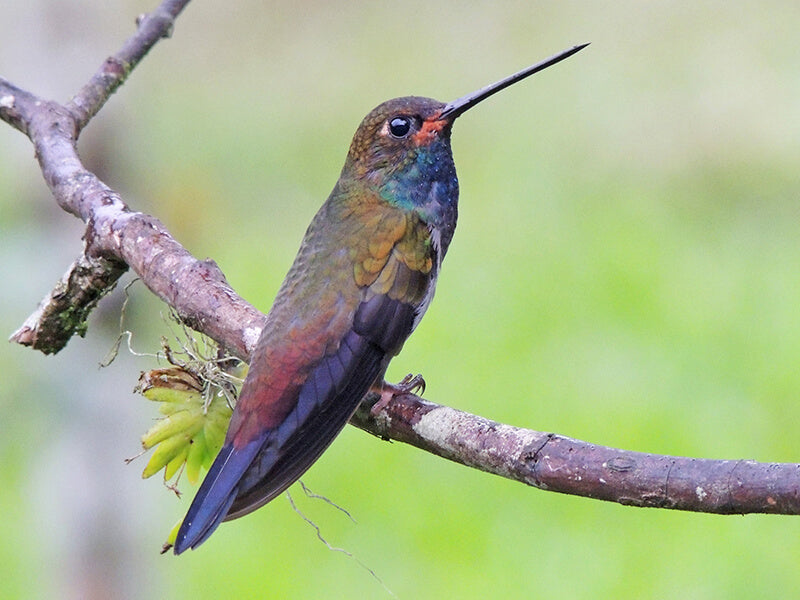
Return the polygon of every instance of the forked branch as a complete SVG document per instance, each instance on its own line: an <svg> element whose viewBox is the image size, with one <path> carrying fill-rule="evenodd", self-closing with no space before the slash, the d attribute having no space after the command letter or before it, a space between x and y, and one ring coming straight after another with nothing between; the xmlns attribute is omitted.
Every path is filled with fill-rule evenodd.
<svg viewBox="0 0 800 600"><path fill-rule="evenodd" d="M213 260L199 261L187 252L156 218L129 209L120 196L84 167L75 149L79 134L154 44L171 33L175 19L190 0L165 0L157 9L137 20L138 30L115 55L108 57L90 80L67 104L47 101L0 78L0 119L27 135L33 143L43 176L60 207L85 221L84 250L56 287L11 339L49 353L59 351L74 334L84 332L87 315L127 269L132 268L151 291L175 309L185 323L211 337L243 359L248 357L259 335L264 316L234 292ZM375 417L368 410L376 398L368 397L351 422L381 438L405 442L447 459L544 489L633 505L728 514L750 512L800 514L800 465L683 458L639 453L598 446L556 435L513 427L428 402L412 395L398 396Z"/></svg>

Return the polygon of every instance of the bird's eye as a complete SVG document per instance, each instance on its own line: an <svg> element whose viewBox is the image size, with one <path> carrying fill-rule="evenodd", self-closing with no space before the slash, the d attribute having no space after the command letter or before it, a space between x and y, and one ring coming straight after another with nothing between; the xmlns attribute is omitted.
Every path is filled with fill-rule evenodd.
<svg viewBox="0 0 800 600"><path fill-rule="evenodd" d="M411 121L408 117L400 116L396 116L389 121L389 130L392 136L396 138L401 138L406 137L411 129Z"/></svg>

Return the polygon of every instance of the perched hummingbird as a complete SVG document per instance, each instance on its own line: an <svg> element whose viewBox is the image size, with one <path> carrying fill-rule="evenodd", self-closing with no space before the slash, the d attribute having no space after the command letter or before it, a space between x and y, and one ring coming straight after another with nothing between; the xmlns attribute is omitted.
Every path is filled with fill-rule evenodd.
<svg viewBox="0 0 800 600"><path fill-rule="evenodd" d="M580 51L586 44L567 50L496 83L447 104L424 97L401 97L382 103L365 117L355 134L338 181L309 226L298 253L267 316L221 450L201 486L177 534L174 550L177 555L204 542L223 520L238 518L264 505L291 485L312 465L343 428L370 387L382 392L377 407L385 405L394 395L425 387L420 377L408 377L396 386L382 381L387 367L423 316L433 296L441 265L454 233L457 215L458 183L450 145L451 130L454 119L489 96Z"/></svg>

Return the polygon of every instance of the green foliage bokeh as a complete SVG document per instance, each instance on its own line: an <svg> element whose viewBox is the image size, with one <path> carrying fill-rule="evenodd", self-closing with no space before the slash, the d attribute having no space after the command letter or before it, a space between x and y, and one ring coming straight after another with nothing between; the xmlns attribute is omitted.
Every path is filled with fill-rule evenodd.
<svg viewBox="0 0 800 600"><path fill-rule="evenodd" d="M157 46L86 131L81 150L87 162L136 209L156 215L195 256L216 259L237 291L266 311L308 223L337 178L351 135L365 113L387 97L414 94L450 100L575 43L593 42L577 56L493 98L457 121L452 140L461 184L460 222L430 311L390 370L391 379L422 371L432 400L510 423L634 450L702 457L800 462L800 310L800 83L796 36L800 14L792 2L742 3L355 3L238 2L225 5L195 0L178 21L173 37ZM201 549L178 558L156 554L170 526L187 508L192 489L179 502L156 482L139 480L144 461L125 466L155 414L132 391L139 370L153 368L153 360L124 353L109 369L95 369L117 335L122 294L118 289L94 314L87 339L75 339L59 356L46 358L19 347L0 344L0 540L0 597L390 598L365 565L399 598L738 598L790 596L799 590L800 521L795 517L724 517L639 509L550 494L459 466L402 445L383 443L349 427L303 479L310 488L346 507L358 523L292 487L293 499L329 541L357 559L327 549L283 497L246 518L225 524ZM132 18L155 2L64 2L11 2L0 28L0 76L53 98L65 100L132 31ZM81 225L51 202L24 137L4 125L0 129L0 252L3 258L2 331L18 327L80 249ZM166 329L159 304L135 287L127 317L137 351L153 352Z"/></svg>

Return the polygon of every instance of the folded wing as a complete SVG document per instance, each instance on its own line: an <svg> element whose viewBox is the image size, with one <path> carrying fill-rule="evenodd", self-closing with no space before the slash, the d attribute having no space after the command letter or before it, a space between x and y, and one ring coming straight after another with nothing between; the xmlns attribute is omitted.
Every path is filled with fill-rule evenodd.
<svg viewBox="0 0 800 600"><path fill-rule="evenodd" d="M314 317L303 322L302 335L294 335L296 315L282 316L277 302L270 314L278 323L271 335L263 336L254 355L265 363L245 384L223 447L200 488L180 528L175 545L175 553L199 546L221 522L245 515L279 495L306 471L340 432L372 384L382 375L390 359L398 353L432 294L435 259L433 245L426 239L427 229L420 221L404 217L403 228L395 227L397 238L390 244L368 246L351 269L355 302L351 307L346 293L322 289L319 294L332 294L336 299L326 301L325 295L310 299L296 311L310 310ZM283 287L303 285L291 271ZM302 248L295 265L304 259ZM312 306L316 302L327 310Z"/></svg>

